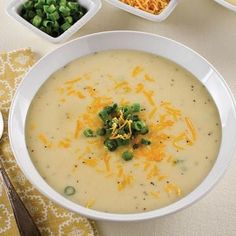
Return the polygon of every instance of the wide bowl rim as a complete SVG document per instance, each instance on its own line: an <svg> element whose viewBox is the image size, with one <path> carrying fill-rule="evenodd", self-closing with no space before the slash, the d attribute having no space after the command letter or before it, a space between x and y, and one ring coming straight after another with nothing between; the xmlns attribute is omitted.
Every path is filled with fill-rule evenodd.
<svg viewBox="0 0 236 236"><path fill-rule="evenodd" d="M30 78L31 73L49 58L56 54L56 53L69 47L84 42L91 43L92 38L98 39L103 37L107 38L119 35L123 37L126 35L132 37L138 37L151 40L162 41L188 52L191 56L195 57L205 63L206 65L217 78L220 82L223 89L229 99L232 119L229 123L234 126L232 131L236 130L236 113L236 107L234 97L224 79L217 71L207 60L190 48L172 39L165 37L149 33L134 31L108 31L106 32L101 32L87 35L69 42L49 53L40 59L29 71L22 80L14 96L10 109L8 124L9 137L12 150L18 164L23 172L30 181L38 190L49 198L49 199L70 210L90 218L102 220L115 221L134 221L145 220L171 214L188 206L200 199L208 192L212 189L212 188L224 174L235 152L236 144L230 143L230 155L226 156L224 159L220 160L223 165L217 173L215 169L219 156L218 156L217 160L209 174L195 190L180 200L166 207L143 213L125 214L107 213L94 210L83 207L63 197L49 186L42 178L32 164L29 154L28 154L27 158L21 158L21 151L27 148L25 147L18 147L19 139L15 136L16 128L16 124L18 124L22 114L18 114L18 120L15 116L18 106L21 89L24 85L26 78ZM231 132L232 140L236 138L235 132ZM38 180L45 182L43 186L39 186ZM38 175L31 176L32 172L36 171ZM213 171L217 174L214 176L209 176ZM47 186L47 190L45 190L45 186Z"/></svg>
<svg viewBox="0 0 236 236"><path fill-rule="evenodd" d="M236 5L234 5L231 3L224 0L213 0L222 6L232 11L236 12Z"/></svg>

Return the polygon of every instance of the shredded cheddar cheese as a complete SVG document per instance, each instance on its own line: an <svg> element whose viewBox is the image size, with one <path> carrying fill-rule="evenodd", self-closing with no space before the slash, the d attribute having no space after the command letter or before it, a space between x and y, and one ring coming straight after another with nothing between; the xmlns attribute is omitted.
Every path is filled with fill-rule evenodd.
<svg viewBox="0 0 236 236"><path fill-rule="evenodd" d="M52 147L52 142L48 140L48 139L45 135L41 133L41 134L38 135L38 139L46 146L49 148Z"/></svg>
<svg viewBox="0 0 236 236"><path fill-rule="evenodd" d="M109 160L110 162L110 157L106 154L103 158L104 164L105 162L106 171L109 172L110 170L110 165Z"/></svg>
<svg viewBox="0 0 236 236"><path fill-rule="evenodd" d="M173 193L174 193L178 196L180 196L182 193L181 189L176 185L172 183L169 183L165 185L164 188L164 189L168 194L169 195Z"/></svg>
<svg viewBox="0 0 236 236"><path fill-rule="evenodd" d="M98 162L98 160L94 158L90 159L85 159L83 160L85 164L89 165L89 166L93 167L97 166Z"/></svg>
<svg viewBox="0 0 236 236"><path fill-rule="evenodd" d="M157 107L155 106L151 111L148 116L150 120L152 117L153 119L153 117L157 111Z"/></svg>
<svg viewBox="0 0 236 236"><path fill-rule="evenodd" d="M185 121L187 125L187 126L191 133L192 139L194 142L196 139L196 132L192 122L190 118L186 117L185 116Z"/></svg>
<svg viewBox="0 0 236 236"><path fill-rule="evenodd" d="M144 85L142 83L138 83L136 87L136 93L140 93L141 92L144 90Z"/></svg>
<svg viewBox="0 0 236 236"><path fill-rule="evenodd" d="M68 85L72 85L82 80L81 79L79 76L78 78L74 78L76 79L66 81L64 84Z"/></svg>
<svg viewBox="0 0 236 236"><path fill-rule="evenodd" d="M150 191L150 195L157 199L161 198L160 197L160 192L156 192L152 191L151 193Z"/></svg>
<svg viewBox="0 0 236 236"><path fill-rule="evenodd" d="M82 127L80 120L77 120L76 125L76 126L74 134L74 138L77 139L79 136L79 132L81 131Z"/></svg>
<svg viewBox="0 0 236 236"><path fill-rule="evenodd" d="M123 81L121 82L116 84L115 89L123 88L124 89L128 92L132 90L131 89L128 82L127 81Z"/></svg>
<svg viewBox="0 0 236 236"><path fill-rule="evenodd" d="M138 76L143 70L141 66L137 66L133 69L132 73L132 77L134 77L134 78Z"/></svg>
<svg viewBox="0 0 236 236"><path fill-rule="evenodd" d="M146 74L145 73L144 78L145 80L150 82L154 82L155 81L150 75Z"/></svg>
<svg viewBox="0 0 236 236"><path fill-rule="evenodd" d="M147 12L152 14L157 15L167 6L170 0L120 0L120 1L133 7Z"/></svg>
<svg viewBox="0 0 236 236"><path fill-rule="evenodd" d="M153 98L154 92L150 90L151 91L148 91L144 90L143 93L147 99L149 103L151 106L155 106L155 103Z"/></svg>
<svg viewBox="0 0 236 236"><path fill-rule="evenodd" d="M86 204L86 208L90 208L94 205L95 201L94 199L90 199L92 200L88 200Z"/></svg>
<svg viewBox="0 0 236 236"><path fill-rule="evenodd" d="M71 145L71 140L67 138L64 139L60 141L59 140L58 147L65 148L69 148Z"/></svg>
<svg viewBox="0 0 236 236"><path fill-rule="evenodd" d="M182 141L186 139L186 134L185 133L181 133L181 134L174 138L172 143L174 147L178 150L183 150L184 148L182 146L178 145L178 142Z"/></svg>

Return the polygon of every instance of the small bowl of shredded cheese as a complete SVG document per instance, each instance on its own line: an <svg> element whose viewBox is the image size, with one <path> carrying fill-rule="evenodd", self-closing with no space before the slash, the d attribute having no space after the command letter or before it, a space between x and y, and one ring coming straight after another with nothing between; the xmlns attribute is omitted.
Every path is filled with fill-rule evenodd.
<svg viewBox="0 0 236 236"><path fill-rule="evenodd" d="M107 0L110 4L114 5L114 6L126 11L135 15L151 21L161 22L162 21L166 19L174 9L178 3L178 0Z"/></svg>

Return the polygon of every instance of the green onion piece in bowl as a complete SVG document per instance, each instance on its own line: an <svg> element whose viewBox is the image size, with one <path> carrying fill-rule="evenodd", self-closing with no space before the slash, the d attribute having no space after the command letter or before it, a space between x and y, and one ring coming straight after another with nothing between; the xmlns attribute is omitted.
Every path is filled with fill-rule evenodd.
<svg viewBox="0 0 236 236"><path fill-rule="evenodd" d="M94 132L90 129L85 129L83 133L85 137L95 137Z"/></svg>
<svg viewBox="0 0 236 236"><path fill-rule="evenodd" d="M67 186L66 188L65 186L64 193L65 195L70 196L74 195L76 191L74 187L72 186Z"/></svg>
<svg viewBox="0 0 236 236"><path fill-rule="evenodd" d="M32 24L37 27L39 27L41 25L42 19L40 16L37 15L33 17L35 18L32 19Z"/></svg>
<svg viewBox="0 0 236 236"><path fill-rule="evenodd" d="M73 18L70 16L69 16L65 18L65 22L69 23L70 24L74 23L73 22Z"/></svg>
<svg viewBox="0 0 236 236"><path fill-rule="evenodd" d="M36 14L41 17L44 18L46 15L43 9L36 9Z"/></svg>
<svg viewBox="0 0 236 236"><path fill-rule="evenodd" d="M111 140L107 138L104 142L104 144L107 148L109 151L115 151L117 149L118 145L116 141L117 140Z"/></svg>
<svg viewBox="0 0 236 236"><path fill-rule="evenodd" d="M60 5L59 10L64 17L71 15L70 14L70 8L66 6L61 6Z"/></svg>
<svg viewBox="0 0 236 236"><path fill-rule="evenodd" d="M60 17L58 12L56 11L52 13L47 13L47 18L50 20L55 21L59 19Z"/></svg>
<svg viewBox="0 0 236 236"><path fill-rule="evenodd" d="M71 24L67 22L65 22L62 26L61 24L61 28L64 32L65 31L71 27Z"/></svg>
<svg viewBox="0 0 236 236"><path fill-rule="evenodd" d="M146 139L141 138L143 139L141 139L141 144L148 145L152 144L151 143L151 141Z"/></svg>
<svg viewBox="0 0 236 236"><path fill-rule="evenodd" d="M126 161L132 160L133 158L133 153L129 151L126 151L122 153L122 159Z"/></svg>
<svg viewBox="0 0 236 236"><path fill-rule="evenodd" d="M139 103L135 103L131 105L131 108L132 112L137 113L135 112L140 112L140 104Z"/></svg>
<svg viewBox="0 0 236 236"><path fill-rule="evenodd" d="M28 1L24 3L23 6L25 9L33 9L34 5L34 2L32 1Z"/></svg>

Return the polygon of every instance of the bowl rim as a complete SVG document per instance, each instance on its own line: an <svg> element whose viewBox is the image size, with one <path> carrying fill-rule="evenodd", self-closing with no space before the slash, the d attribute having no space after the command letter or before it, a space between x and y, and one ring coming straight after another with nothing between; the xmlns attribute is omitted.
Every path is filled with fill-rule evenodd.
<svg viewBox="0 0 236 236"><path fill-rule="evenodd" d="M119 0L106 0L108 3L120 9L145 19L148 20L156 22L160 22L163 21L170 15L177 5L179 1L180 0L170 0L170 1L167 6L163 10L160 14L156 15L146 12L140 9L138 9L122 2Z"/></svg>
<svg viewBox="0 0 236 236"><path fill-rule="evenodd" d="M222 6L232 11L236 12L236 5L234 5L231 3L224 0L213 0Z"/></svg>
<svg viewBox="0 0 236 236"><path fill-rule="evenodd" d="M101 8L102 5L101 0L84 0L82 1L87 1L90 6L91 4L90 8L87 8L87 11L85 15L78 20L68 29L60 35L56 37L53 37L37 28L22 17L17 11L22 4L24 2L28 0L20 0L22 1L16 0L11 0L7 5L6 9L5 10L6 14L8 15L20 24L27 28L27 29L31 31L42 38L47 40L53 43L59 43L64 41L68 39L69 38L81 28L89 21L94 17Z"/></svg>
<svg viewBox="0 0 236 236"><path fill-rule="evenodd" d="M22 80L15 94L10 108L8 124L9 138L12 150L18 164L27 178L39 191L58 204L70 210L90 218L102 220L115 221L134 221L145 220L171 214L187 207L203 197L206 193L210 191L223 175L232 159L236 148L236 143L225 143L226 148L230 146L228 151L229 155L223 155L221 144L219 154L215 163L208 175L191 193L178 201L165 207L158 209L142 213L123 214L107 213L94 210L83 207L65 198L50 187L38 173L31 160L25 145L24 145L19 147L19 142L23 142L25 144L24 135L24 120L22 107L19 107L19 103L21 94L21 90L26 82L24 81L29 81L31 75L38 67L42 66L45 61L57 53L75 45L85 42L91 47L87 54L92 53L92 49L96 51L92 44L93 39L99 40L119 35L123 37L139 38L147 40L162 41L172 46L182 50L189 54L190 59L194 57L202 62L210 71L215 76L213 86L218 79L220 87L225 94L228 103L221 104L223 108L230 109L230 116L223 117L224 121L222 128L225 126L229 130L230 134L229 135L231 140L236 140L236 107L234 97L228 86L223 78L207 60L191 49L184 45L172 39L149 33L134 31L106 31L87 35L69 42L49 53L40 59L29 71ZM15 134L19 125L22 132L21 139ZM27 158L22 158L22 151L26 152ZM16 112L20 113L16 118ZM32 173L36 171L36 172L32 178ZM222 133L222 142L224 137ZM24 104L25 101L20 101ZM124 49L131 49L122 47ZM221 97L218 99L225 99Z"/></svg>

